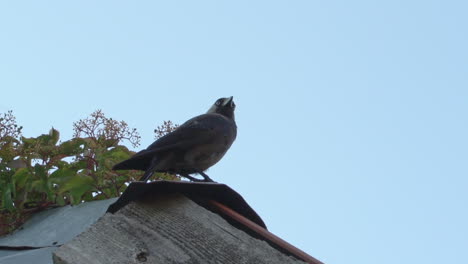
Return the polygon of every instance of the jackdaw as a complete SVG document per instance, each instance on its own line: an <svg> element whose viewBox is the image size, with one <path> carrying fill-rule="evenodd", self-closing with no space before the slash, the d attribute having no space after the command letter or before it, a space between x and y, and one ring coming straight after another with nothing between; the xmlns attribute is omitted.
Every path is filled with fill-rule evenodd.
<svg viewBox="0 0 468 264"><path fill-rule="evenodd" d="M225 154L235 140L237 133L237 128L234 116L235 104L232 97L218 99L206 114L199 115L187 121L171 132L165 135L157 140L145 149L137 153L129 159L114 165L113 170L141 170L146 171L140 181L146 181L152 176L154 172L166 172L180 175L194 181L214 181L203 172L218 162ZM197 173L203 176L204 180L200 180L189 175Z"/></svg>

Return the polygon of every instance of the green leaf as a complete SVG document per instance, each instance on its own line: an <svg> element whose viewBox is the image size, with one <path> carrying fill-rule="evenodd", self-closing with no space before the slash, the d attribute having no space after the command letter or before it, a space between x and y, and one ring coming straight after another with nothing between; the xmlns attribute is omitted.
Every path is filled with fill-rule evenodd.
<svg viewBox="0 0 468 264"><path fill-rule="evenodd" d="M3 162L8 163L8 162L13 160L17 154L17 150L15 148L14 144L10 142L6 143L3 143L0 149L0 158L2 161Z"/></svg>
<svg viewBox="0 0 468 264"><path fill-rule="evenodd" d="M104 160L112 166L116 164L118 162L125 160L129 158L136 153L132 151L131 151L127 148L124 146L118 146L108 151L104 152L103 157Z"/></svg>
<svg viewBox="0 0 468 264"><path fill-rule="evenodd" d="M9 184L9 188L11 192L11 198L14 199L15 199L16 195L16 189L13 182L10 182Z"/></svg>
<svg viewBox="0 0 468 264"><path fill-rule="evenodd" d="M117 160L122 160L127 159L134 153L130 151L124 146L118 146L104 153L103 156L106 158Z"/></svg>
<svg viewBox="0 0 468 264"><path fill-rule="evenodd" d="M45 166L41 166L40 164L36 164L34 168L35 174L37 180L33 181L32 186L33 189L39 192L42 192L46 194L49 200L53 200L54 198L54 194L51 189L51 185L48 178L48 174L46 170Z"/></svg>
<svg viewBox="0 0 468 264"><path fill-rule="evenodd" d="M94 195L93 200L101 200L108 199L108 197L106 197L106 196L102 194L99 194L95 196Z"/></svg>
<svg viewBox="0 0 468 264"><path fill-rule="evenodd" d="M104 139L103 142L103 146L107 148L109 147L118 146L116 145L120 142L116 139Z"/></svg>
<svg viewBox="0 0 468 264"><path fill-rule="evenodd" d="M56 166L58 168L65 168L69 167L69 163L65 161L58 160L54 162L54 166Z"/></svg>
<svg viewBox="0 0 468 264"><path fill-rule="evenodd" d="M65 182L61 188L59 190L59 195L63 194L63 193L68 191L71 195L73 200L73 203L76 204L80 202L81 200L81 196L85 193L89 191L93 190L93 183L94 181L92 177L84 175L75 175L77 176L71 178L69 181Z"/></svg>
<svg viewBox="0 0 468 264"><path fill-rule="evenodd" d="M60 168L53 172L49 177L49 181L52 183L58 184L61 185L66 182L71 180L71 178L77 176L75 171L71 169L67 168Z"/></svg>
<svg viewBox="0 0 468 264"><path fill-rule="evenodd" d="M77 171L82 169L86 169L88 164L87 165L87 161L85 159L81 159L79 160L74 162L70 164L69 168Z"/></svg>
<svg viewBox="0 0 468 264"><path fill-rule="evenodd" d="M52 142L52 138L50 135L46 134L43 134L38 137L37 136L37 141L41 143L43 145L50 145L50 143Z"/></svg>
<svg viewBox="0 0 468 264"><path fill-rule="evenodd" d="M83 147L82 147L85 143L85 141L83 139L79 138L74 138L74 139L61 143L58 150L60 154L63 154L67 156L72 156L77 155L83 152Z"/></svg>
<svg viewBox="0 0 468 264"><path fill-rule="evenodd" d="M45 182L41 179L37 180L35 180L31 182L31 190L40 193L45 193L49 198L52 197L52 193L47 183Z"/></svg>
<svg viewBox="0 0 468 264"><path fill-rule="evenodd" d="M2 142L15 143L17 144L20 143L15 137L9 136L8 135L1 138Z"/></svg>
<svg viewBox="0 0 468 264"><path fill-rule="evenodd" d="M92 192L87 192L82 196L81 200L88 201L92 201L93 199Z"/></svg>
<svg viewBox="0 0 468 264"><path fill-rule="evenodd" d="M60 135L59 131L55 129L52 127L50 131L49 130L50 142L47 142L54 145L56 145L59 140Z"/></svg>
<svg viewBox="0 0 468 264"><path fill-rule="evenodd" d="M16 210L15 209L12 197L11 186L10 184L6 184L8 185L4 185L2 189L3 196L2 203L2 207L10 211Z"/></svg>
<svg viewBox="0 0 468 264"><path fill-rule="evenodd" d="M44 185L43 186L43 181L41 180L35 180L31 182L31 190L38 192L45 192Z"/></svg>
<svg viewBox="0 0 468 264"><path fill-rule="evenodd" d="M31 138L21 137L21 140L26 147L30 146L31 145L35 145L37 143L37 139L32 137Z"/></svg>
<svg viewBox="0 0 468 264"><path fill-rule="evenodd" d="M24 189L20 189L22 190L17 190L17 192L14 200L15 206L16 208L20 210L23 209L23 204L26 202L28 190Z"/></svg>
<svg viewBox="0 0 468 264"><path fill-rule="evenodd" d="M94 149L99 146L98 145L96 139L92 137L89 137L85 138L81 138L85 143L85 148L88 147L86 148Z"/></svg>
<svg viewBox="0 0 468 264"><path fill-rule="evenodd" d="M26 168L20 168L22 169L18 169L13 176L13 179L16 184L17 187L19 188L23 188L30 177L30 173L28 169Z"/></svg>
<svg viewBox="0 0 468 264"><path fill-rule="evenodd" d="M63 195L57 195L56 199L56 203L61 206L64 206L66 203Z"/></svg>
<svg viewBox="0 0 468 264"><path fill-rule="evenodd" d="M110 188L106 188L102 190L103 194L107 196L108 197L117 197L113 194L115 193L114 189Z"/></svg>
<svg viewBox="0 0 468 264"><path fill-rule="evenodd" d="M47 182L47 173L45 167L46 166L41 166L40 164L36 164L34 167L35 174L38 178L43 180Z"/></svg>

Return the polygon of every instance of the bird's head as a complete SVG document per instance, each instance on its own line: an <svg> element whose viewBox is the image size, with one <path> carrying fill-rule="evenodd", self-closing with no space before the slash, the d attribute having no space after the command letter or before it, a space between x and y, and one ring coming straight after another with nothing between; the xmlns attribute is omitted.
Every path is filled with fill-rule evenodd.
<svg viewBox="0 0 468 264"><path fill-rule="evenodd" d="M225 116L234 120L234 111L236 106L233 100L233 99L232 95L231 97L223 98L218 99L208 111L207 113L216 113L221 114Z"/></svg>

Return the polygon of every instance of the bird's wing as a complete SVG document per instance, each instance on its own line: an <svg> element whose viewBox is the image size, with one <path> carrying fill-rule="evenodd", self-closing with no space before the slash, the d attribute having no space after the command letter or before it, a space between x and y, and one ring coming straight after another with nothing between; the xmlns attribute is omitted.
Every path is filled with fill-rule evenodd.
<svg viewBox="0 0 468 264"><path fill-rule="evenodd" d="M151 155L172 150L181 149L188 149L194 146L210 143L216 135L217 131L216 127L219 126L219 122L225 122L226 120L223 116L216 114L205 114L193 118L184 123L175 130L158 139L146 149L135 154L135 157L143 155Z"/></svg>
<svg viewBox="0 0 468 264"><path fill-rule="evenodd" d="M223 123L228 120L220 114L203 114L189 120L180 126L175 130L158 139L147 148L137 153L129 159L115 165L113 169L136 169L145 170L151 162L151 159L161 153L170 151L185 150L191 149L193 147L211 143L219 132L217 127L222 127Z"/></svg>

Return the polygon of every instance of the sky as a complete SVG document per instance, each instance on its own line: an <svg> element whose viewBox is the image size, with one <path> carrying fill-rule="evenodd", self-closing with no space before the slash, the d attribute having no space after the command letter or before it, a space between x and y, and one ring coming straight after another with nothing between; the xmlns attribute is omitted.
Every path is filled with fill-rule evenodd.
<svg viewBox="0 0 468 264"><path fill-rule="evenodd" d="M27 138L47 133L52 126L60 131L62 140L71 139L73 122L86 117L96 109L102 109L108 117L125 121L141 133L141 150L154 140L153 130L165 120L180 124L192 117L205 112L220 97L233 96L236 104L237 139L224 158L206 173L215 180L228 185L241 194L265 221L270 231L325 263L369 264L404 263L468 263L468 122L468 22L467 1L180 1L1 1L0 9L0 114L12 109Z"/></svg>

